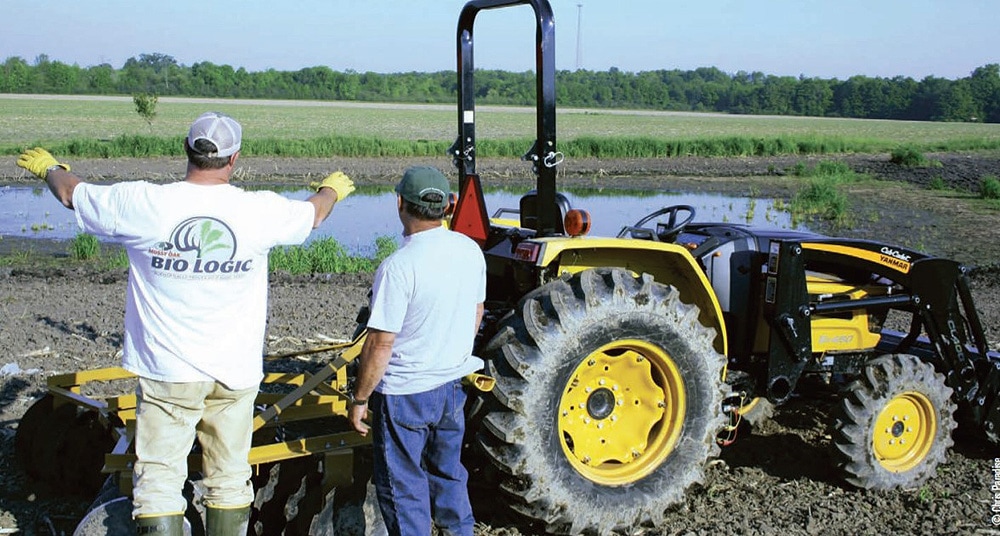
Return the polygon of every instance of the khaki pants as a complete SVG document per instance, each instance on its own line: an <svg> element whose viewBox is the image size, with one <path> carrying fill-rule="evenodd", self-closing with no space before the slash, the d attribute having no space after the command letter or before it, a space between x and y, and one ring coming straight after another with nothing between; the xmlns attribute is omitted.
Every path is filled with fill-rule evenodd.
<svg viewBox="0 0 1000 536"><path fill-rule="evenodd" d="M216 507L241 507L252 503L251 468L248 461L252 430L254 400L258 391L258 386L241 390L231 390L216 382L170 383L140 378L137 393L136 432L135 447L137 458L133 473L133 516L159 515L184 512L188 506L181 493L188 476L187 459L196 436L201 446L203 461L203 483L206 487L205 504Z"/></svg>

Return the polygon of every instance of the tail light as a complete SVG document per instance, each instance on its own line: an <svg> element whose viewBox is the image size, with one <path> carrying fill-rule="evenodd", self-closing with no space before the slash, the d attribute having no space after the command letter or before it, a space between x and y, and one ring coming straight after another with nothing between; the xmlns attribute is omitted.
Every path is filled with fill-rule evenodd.
<svg viewBox="0 0 1000 536"><path fill-rule="evenodd" d="M541 246L540 244L532 242L522 242L516 246L513 257L517 260L535 263L537 260L540 252Z"/></svg>

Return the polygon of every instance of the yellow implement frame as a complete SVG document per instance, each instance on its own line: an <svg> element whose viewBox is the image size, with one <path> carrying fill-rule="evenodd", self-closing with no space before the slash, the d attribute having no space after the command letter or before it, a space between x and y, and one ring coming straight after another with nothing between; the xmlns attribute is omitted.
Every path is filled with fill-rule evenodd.
<svg viewBox="0 0 1000 536"><path fill-rule="evenodd" d="M362 332L352 341L315 347L304 350L264 356L266 360L271 361L327 352L335 353L334 358L317 371L302 373L266 373L255 404L258 409L254 417L253 428L256 437L265 436L257 433L267 428L274 428L297 421L347 416L348 365L360 355L366 332ZM106 396L86 395L84 391L97 391L101 388L88 389L88 384L109 383L134 380L137 376L119 366L54 375L48 379L48 390L56 404L73 404L98 413L111 427L116 440L114 449L106 455L102 472L114 475L123 494L131 491L131 473L135 460L133 445L135 425L136 395L132 392ZM361 436L351 429L286 440L276 440L252 446L248 459L256 472L261 465L299 457L319 454L326 458L324 480L324 486L346 485L352 483L353 449L370 444L370 439ZM199 454L194 453L188 458L191 471L200 470L201 458ZM283 387L288 393L274 393Z"/></svg>

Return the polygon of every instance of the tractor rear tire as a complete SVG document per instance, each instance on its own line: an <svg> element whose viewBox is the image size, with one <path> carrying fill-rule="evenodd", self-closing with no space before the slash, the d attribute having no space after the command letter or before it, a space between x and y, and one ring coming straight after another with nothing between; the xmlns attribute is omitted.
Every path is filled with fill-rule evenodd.
<svg viewBox="0 0 1000 536"><path fill-rule="evenodd" d="M482 406L490 409L481 423L476 423L476 449L495 465L503 500L519 515L553 533L607 532L662 520L665 508L681 501L687 488L702 481L705 461L719 451L715 438L724 421L722 412L724 356L714 349L716 332L700 323L698 307L682 303L677 289L654 281L647 273L637 277L620 268L593 269L545 285L523 297L518 308L501 321L499 332L482 352L497 384Z"/></svg>
<svg viewBox="0 0 1000 536"><path fill-rule="evenodd" d="M919 486L935 475L937 466L945 461L948 449L953 445L952 433L957 425L953 416L957 407L951 399L952 389L946 386L944 377L935 371L933 366L909 354L892 354L878 357L867 364L861 377L848 385L846 395L835 412L833 454L844 481L853 486L864 489L881 490Z"/></svg>

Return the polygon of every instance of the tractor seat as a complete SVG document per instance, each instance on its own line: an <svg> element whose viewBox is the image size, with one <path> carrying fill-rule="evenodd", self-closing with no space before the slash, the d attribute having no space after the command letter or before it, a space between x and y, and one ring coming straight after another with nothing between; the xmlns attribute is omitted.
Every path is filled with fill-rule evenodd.
<svg viewBox="0 0 1000 536"><path fill-rule="evenodd" d="M519 206L520 220L521 227L538 231L538 199L537 190L531 190L521 197ZM562 194L557 192L555 202L555 209L559 215L555 224L555 229L558 234L565 234L564 223L565 217L571 207L568 198Z"/></svg>

